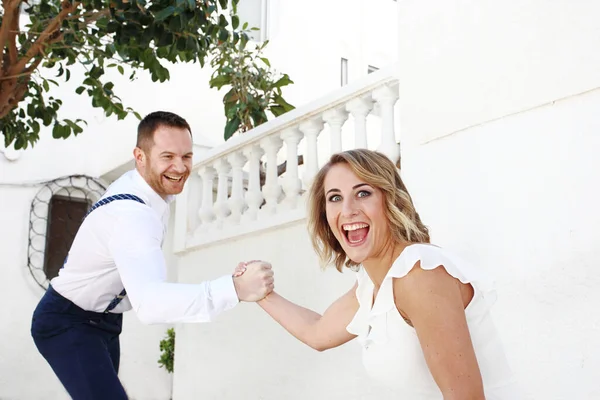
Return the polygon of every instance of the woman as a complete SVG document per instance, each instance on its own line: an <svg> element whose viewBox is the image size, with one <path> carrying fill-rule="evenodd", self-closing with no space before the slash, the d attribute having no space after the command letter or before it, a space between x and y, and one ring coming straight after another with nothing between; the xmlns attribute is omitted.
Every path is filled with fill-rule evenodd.
<svg viewBox="0 0 600 400"><path fill-rule="evenodd" d="M363 362L370 376L393 386L409 399L464 399L513 400L518 397L512 376L489 312L496 297L479 270L468 265L444 249L431 245L428 231L421 221L394 164L385 155L362 149L335 154L316 176L309 196L309 229L314 247L324 265L333 262L340 272L344 266L357 270L357 282L350 290L336 301L321 315L293 303L273 292L258 304L296 338L318 351L334 348L358 337L363 349Z"/></svg>

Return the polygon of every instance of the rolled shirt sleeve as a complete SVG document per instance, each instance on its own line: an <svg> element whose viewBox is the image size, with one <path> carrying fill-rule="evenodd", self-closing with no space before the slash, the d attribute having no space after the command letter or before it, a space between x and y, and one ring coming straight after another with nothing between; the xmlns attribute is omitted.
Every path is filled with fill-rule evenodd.
<svg viewBox="0 0 600 400"><path fill-rule="evenodd" d="M109 250L113 257L130 302L140 321L147 324L164 323L209 322L221 313L234 307L239 302L231 274L217 279L196 284L170 283L166 281L166 263L161 247L163 228L162 222L146 207L135 207L119 217L109 243Z"/></svg>

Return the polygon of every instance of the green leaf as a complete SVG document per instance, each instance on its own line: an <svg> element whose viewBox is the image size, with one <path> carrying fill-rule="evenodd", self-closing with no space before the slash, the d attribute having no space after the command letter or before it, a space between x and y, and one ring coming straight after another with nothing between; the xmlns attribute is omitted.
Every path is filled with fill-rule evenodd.
<svg viewBox="0 0 600 400"><path fill-rule="evenodd" d="M271 65L268 59L264 57L260 57L261 60L269 67L271 67Z"/></svg>
<svg viewBox="0 0 600 400"><path fill-rule="evenodd" d="M225 127L224 132L224 139L227 140L231 138L235 132L239 129L241 122L238 116L235 116L234 118L228 121Z"/></svg>
<svg viewBox="0 0 600 400"><path fill-rule="evenodd" d="M224 42L225 42L228 40L230 33L226 29L223 29L219 30L219 35L218 37L219 41Z"/></svg>
<svg viewBox="0 0 600 400"><path fill-rule="evenodd" d="M285 74L276 82L275 82L273 86L277 88L291 84L293 84L293 82L289 77L287 74Z"/></svg>
<svg viewBox="0 0 600 400"><path fill-rule="evenodd" d="M233 15L232 18L232 27L234 30L238 28L240 21L238 16L237 15Z"/></svg>
<svg viewBox="0 0 600 400"><path fill-rule="evenodd" d="M55 124L53 127L52 134L53 138L57 139L62 138L62 128L60 124L59 123L55 123Z"/></svg>
<svg viewBox="0 0 600 400"><path fill-rule="evenodd" d="M275 103L282 107L287 111L289 111L295 108L294 106L288 103L284 100L282 96L275 96L273 100Z"/></svg>
<svg viewBox="0 0 600 400"><path fill-rule="evenodd" d="M269 109L273 114L276 117L280 117L278 116L282 115L288 111L284 107L277 105L273 106L272 105Z"/></svg>
<svg viewBox="0 0 600 400"><path fill-rule="evenodd" d="M83 86L79 86L76 90L75 92L79 95L85 90L85 87Z"/></svg>
<svg viewBox="0 0 600 400"><path fill-rule="evenodd" d="M210 79L209 84L211 88L215 87L218 89L227 84L230 84L231 80L231 76L225 75L220 75Z"/></svg>
<svg viewBox="0 0 600 400"><path fill-rule="evenodd" d="M161 22L163 21L174 14L176 9L174 6L169 6L159 12L155 14L155 22Z"/></svg>

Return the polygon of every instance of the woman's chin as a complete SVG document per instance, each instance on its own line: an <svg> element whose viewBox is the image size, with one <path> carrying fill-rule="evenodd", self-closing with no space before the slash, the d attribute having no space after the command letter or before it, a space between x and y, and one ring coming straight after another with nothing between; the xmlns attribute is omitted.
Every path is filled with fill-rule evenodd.
<svg viewBox="0 0 600 400"><path fill-rule="evenodd" d="M355 254L349 254L349 252L346 252L347 257L354 263L357 264L362 264L365 259L367 258L366 255L362 254L358 254L355 252L351 252Z"/></svg>

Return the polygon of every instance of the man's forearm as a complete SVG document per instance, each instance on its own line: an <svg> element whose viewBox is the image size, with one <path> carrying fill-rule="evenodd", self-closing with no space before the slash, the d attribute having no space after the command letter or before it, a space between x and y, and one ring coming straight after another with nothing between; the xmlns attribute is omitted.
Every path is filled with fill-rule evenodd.
<svg viewBox="0 0 600 400"><path fill-rule="evenodd" d="M223 312L232 308L239 302L232 280L231 276L224 276L215 280L203 282L199 284L190 284L159 282L147 283L141 287L134 289L132 293L128 290L133 308L141 322L148 324L159 323L190 323L209 322Z"/></svg>

